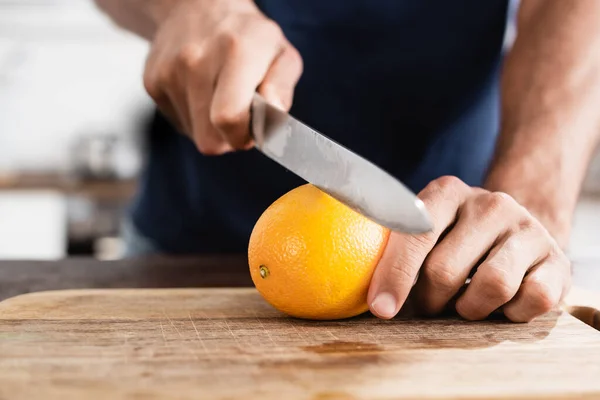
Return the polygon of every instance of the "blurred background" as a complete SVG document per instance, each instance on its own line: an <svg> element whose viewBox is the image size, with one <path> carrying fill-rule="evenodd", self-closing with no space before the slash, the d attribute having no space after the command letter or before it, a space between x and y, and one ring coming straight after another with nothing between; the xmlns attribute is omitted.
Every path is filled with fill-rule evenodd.
<svg viewBox="0 0 600 400"><path fill-rule="evenodd" d="M120 250L119 229L120 217L135 191L137 178L144 161L144 131L154 107L143 89L142 74L147 48L146 43L132 35L116 28L95 6L91 0L0 0L0 259L55 259L73 255L89 255L102 259L117 258ZM580 259L593 256L600 233L600 155L591 166L577 212L571 250L573 256ZM515 32L508 29L507 43Z"/></svg>
<svg viewBox="0 0 600 400"><path fill-rule="evenodd" d="M0 258L54 259L74 254L84 254L107 258L114 257L119 251L119 218L135 190L136 178L143 163L144 127L152 111L152 105L143 88L142 73L148 45L136 37L116 28L96 8L92 0L0 0Z"/></svg>

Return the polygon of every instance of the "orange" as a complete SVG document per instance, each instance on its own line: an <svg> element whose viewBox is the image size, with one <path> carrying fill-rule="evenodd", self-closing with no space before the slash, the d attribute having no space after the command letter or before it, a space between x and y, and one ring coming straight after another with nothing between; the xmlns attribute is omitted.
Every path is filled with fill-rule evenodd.
<svg viewBox="0 0 600 400"><path fill-rule="evenodd" d="M249 242L248 254L251 277L258 291L267 302L280 311L296 318L322 320L345 319L368 311L367 294L372 275L387 243L389 230L372 221L310 184L305 184L286 193L268 207L255 224Z"/></svg>

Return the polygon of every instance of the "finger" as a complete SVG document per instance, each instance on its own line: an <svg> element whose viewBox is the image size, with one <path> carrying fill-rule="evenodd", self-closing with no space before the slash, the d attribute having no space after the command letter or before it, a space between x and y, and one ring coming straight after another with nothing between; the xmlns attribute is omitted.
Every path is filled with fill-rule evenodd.
<svg viewBox="0 0 600 400"><path fill-rule="evenodd" d="M211 122L228 143L235 149L242 149L247 145L250 139L249 134L249 112L253 96L259 85L264 78L272 62L283 49L284 42L280 40L281 34L278 27L272 24L263 24L260 29L255 29L253 40L254 46L242 45L237 38L229 44L230 52L219 74L211 106L210 115Z"/></svg>
<svg viewBox="0 0 600 400"><path fill-rule="evenodd" d="M456 300L456 311L464 318L470 320L480 320L486 318L493 312L511 300L517 292L527 271L547 256L551 248L551 243L543 230L537 228L537 225L527 227L515 233L509 232L504 236L498 244L493 247L490 253L477 269L464 293Z"/></svg>
<svg viewBox="0 0 600 400"><path fill-rule="evenodd" d="M186 103L191 122L191 135L199 151L205 155L217 155L234 150L210 122L210 108L219 68L221 61L218 57L208 55L215 53L206 51L197 47L188 47L181 58L183 64L186 78Z"/></svg>
<svg viewBox="0 0 600 400"><path fill-rule="evenodd" d="M186 133L187 128L184 124L184 119L180 117L178 111L173 104L173 100L164 89L167 80L171 78L164 73L162 75L162 79L159 78L158 73L153 69L148 66L144 74L144 86L148 94L155 103L160 113L172 124L175 129L181 133Z"/></svg>
<svg viewBox="0 0 600 400"><path fill-rule="evenodd" d="M158 109L174 127L178 131L183 134L189 134L191 127L189 117L185 108L184 94L179 93L175 90L180 82L177 76L173 71L173 65L164 61L161 54L152 52L146 61L143 79L144 86L148 94L154 101Z"/></svg>
<svg viewBox="0 0 600 400"><path fill-rule="evenodd" d="M182 133L188 135L192 135L192 124L190 114L188 107L187 97L185 92L181 92L176 88L174 87L167 90L168 97L171 101L171 104L177 116L181 129Z"/></svg>
<svg viewBox="0 0 600 400"><path fill-rule="evenodd" d="M266 101L286 111L291 107L295 87L303 71L303 64L301 56L296 49L288 45L285 49L275 60L268 71L259 87L258 92L264 97Z"/></svg>
<svg viewBox="0 0 600 400"><path fill-rule="evenodd" d="M469 194L471 189L461 181L452 177L443 177L432 182L419 193L418 197L422 200L430 215L434 228L431 232L419 235L410 235L394 232L389 236L388 243L373 275L368 295L368 300L371 312L378 317L388 319L395 316L405 301L415 281L419 270L424 260L442 234L455 220L457 211Z"/></svg>
<svg viewBox="0 0 600 400"><path fill-rule="evenodd" d="M506 232L506 215L500 207L495 206L496 197L489 194L470 197L461 207L458 212L457 221L449 231L435 246L424 261L415 290L420 308L427 314L437 314L443 311L448 303L463 287L471 272L490 250L499 237Z"/></svg>
<svg viewBox="0 0 600 400"><path fill-rule="evenodd" d="M161 113L173 126L179 133L184 134L189 134L191 128L185 123L186 119L181 117L178 111L174 106L170 96L164 92L160 95L158 95L153 99L158 109Z"/></svg>
<svg viewBox="0 0 600 400"><path fill-rule="evenodd" d="M545 314L558 305L570 286L569 262L565 258L556 258L549 258L535 266L524 279L522 284L514 298L503 307L503 312L505 316L514 322L528 322L541 315Z"/></svg>
<svg viewBox="0 0 600 400"><path fill-rule="evenodd" d="M210 107L198 108L198 106L192 107L195 111L193 121L193 139L196 146L201 153L208 156L220 155L234 150L233 148L213 126L210 120Z"/></svg>

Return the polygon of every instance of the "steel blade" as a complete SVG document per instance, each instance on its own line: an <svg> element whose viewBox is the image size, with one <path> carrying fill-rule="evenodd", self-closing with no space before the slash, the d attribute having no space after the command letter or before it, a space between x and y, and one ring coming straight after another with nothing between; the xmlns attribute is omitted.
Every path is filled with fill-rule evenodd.
<svg viewBox="0 0 600 400"><path fill-rule="evenodd" d="M432 230L430 219L423 203L412 191L391 175L374 164L304 124L290 115L267 103L260 95L256 94L253 100L252 111L252 131L256 148L268 157L318 188L374 221L394 231L409 233L423 233Z"/></svg>

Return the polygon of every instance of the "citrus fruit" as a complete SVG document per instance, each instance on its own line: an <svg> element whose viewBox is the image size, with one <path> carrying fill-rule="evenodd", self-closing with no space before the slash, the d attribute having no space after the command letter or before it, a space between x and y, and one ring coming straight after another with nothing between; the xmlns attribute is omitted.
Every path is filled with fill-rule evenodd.
<svg viewBox="0 0 600 400"><path fill-rule="evenodd" d="M387 243L389 230L362 215L310 184L305 184L286 193L274 202L265 210L256 223L249 239L248 258L251 276L258 291L267 302L280 311L296 318L322 320L345 319L368 311L367 294L372 275Z"/></svg>

